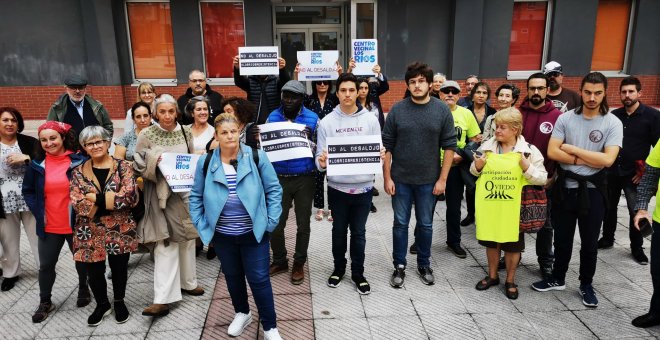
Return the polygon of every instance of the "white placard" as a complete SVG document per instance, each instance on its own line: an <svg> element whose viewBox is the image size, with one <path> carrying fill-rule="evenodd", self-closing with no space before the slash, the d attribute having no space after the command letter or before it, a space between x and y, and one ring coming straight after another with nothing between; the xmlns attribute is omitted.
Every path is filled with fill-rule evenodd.
<svg viewBox="0 0 660 340"><path fill-rule="evenodd" d="M194 176L198 160L200 156L199 154L169 153L162 153L161 160L158 165L159 168L173 192L187 192L191 190L194 180Z"/></svg>
<svg viewBox="0 0 660 340"><path fill-rule="evenodd" d="M373 174L382 174L382 168L380 154L380 149L382 144L380 135L367 135L363 136L329 137L327 139L328 160L327 169L327 176L348 175Z"/></svg>
<svg viewBox="0 0 660 340"><path fill-rule="evenodd" d="M266 152L270 161L275 162L293 159L306 158L313 158L310 144L304 131L306 125L287 122L278 122L265 124L259 126L261 145L262 150Z"/></svg>
<svg viewBox="0 0 660 340"><path fill-rule="evenodd" d="M352 39L351 49L352 57L354 58L356 66L353 70L352 73L356 75L374 75L373 67L378 64L378 45L376 39Z"/></svg>
<svg viewBox="0 0 660 340"><path fill-rule="evenodd" d="M239 47L239 71L241 76L258 75L279 75L279 64L278 59L279 55L277 46L262 46L260 47Z"/></svg>
<svg viewBox="0 0 660 340"><path fill-rule="evenodd" d="M297 58L299 66L298 80L303 81L326 80L334 80L338 78L337 67L338 51L297 51Z"/></svg>

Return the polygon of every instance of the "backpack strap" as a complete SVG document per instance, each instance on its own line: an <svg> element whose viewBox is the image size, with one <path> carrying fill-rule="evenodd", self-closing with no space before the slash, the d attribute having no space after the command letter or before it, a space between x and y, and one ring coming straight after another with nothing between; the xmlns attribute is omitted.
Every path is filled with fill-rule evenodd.
<svg viewBox="0 0 660 340"><path fill-rule="evenodd" d="M205 175L205 177L208 172L208 168L210 164L210 161L212 157L213 150L208 150L204 161L203 168L203 172ZM258 172L259 170L259 165L260 159L258 151L259 150L253 147L252 148L253 161L257 167Z"/></svg>

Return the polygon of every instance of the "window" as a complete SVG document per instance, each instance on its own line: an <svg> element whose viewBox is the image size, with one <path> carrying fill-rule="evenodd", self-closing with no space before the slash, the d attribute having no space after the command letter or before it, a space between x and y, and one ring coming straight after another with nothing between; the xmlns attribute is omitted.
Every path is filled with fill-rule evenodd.
<svg viewBox="0 0 660 340"><path fill-rule="evenodd" d="M176 79L176 72L174 51L170 11L170 6L168 2L128 2L126 6L134 78L139 79Z"/></svg>
<svg viewBox="0 0 660 340"><path fill-rule="evenodd" d="M373 0L352 0L349 12L351 18L350 23L351 39L376 39L376 19L377 3Z"/></svg>
<svg viewBox="0 0 660 340"><path fill-rule="evenodd" d="M510 44L508 70L513 71L519 71L540 70L544 61L546 41L546 33L548 13L548 1L522 1L514 3Z"/></svg>
<svg viewBox="0 0 660 340"><path fill-rule="evenodd" d="M245 46L244 12L242 2L201 2L200 7L203 37L205 64L208 78L231 78L233 73L232 67L232 60L234 56L238 54L238 47Z"/></svg>
<svg viewBox="0 0 660 340"><path fill-rule="evenodd" d="M632 0L600 0L598 6L595 36L592 57L591 69L605 71L620 71L624 69L625 58L630 26Z"/></svg>

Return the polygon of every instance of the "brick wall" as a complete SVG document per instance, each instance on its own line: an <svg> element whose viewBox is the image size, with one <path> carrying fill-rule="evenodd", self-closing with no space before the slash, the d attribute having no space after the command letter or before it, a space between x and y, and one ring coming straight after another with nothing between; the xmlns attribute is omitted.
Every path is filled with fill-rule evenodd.
<svg viewBox="0 0 660 340"><path fill-rule="evenodd" d="M53 102L64 92L64 86L28 86L24 87L0 87L0 106L14 106L22 113L25 119L45 119L48 111ZM121 119L125 117L125 112L136 101L136 87L128 85L122 86L88 86L88 93L104 104L113 119ZM643 89L642 101L647 104L660 107L660 75L650 75L648 76L639 76ZM390 81L390 89L381 99L385 112L389 111L392 105L403 98L406 88L404 81ZM611 78L607 93L610 106L615 107L621 106L618 93L618 89L621 78ZM507 81L503 78L493 78L484 80L489 83L493 92L500 85L509 81L522 89L521 98L526 96L526 80ZM235 86L216 86L212 89L221 92L223 96L245 96L244 92ZM186 91L187 84L170 87L157 87L156 92L161 93L170 93L176 98ZM575 90L579 88L582 77L564 77L564 86ZM464 81L459 81L459 82L464 89ZM464 90L461 96L466 95Z"/></svg>

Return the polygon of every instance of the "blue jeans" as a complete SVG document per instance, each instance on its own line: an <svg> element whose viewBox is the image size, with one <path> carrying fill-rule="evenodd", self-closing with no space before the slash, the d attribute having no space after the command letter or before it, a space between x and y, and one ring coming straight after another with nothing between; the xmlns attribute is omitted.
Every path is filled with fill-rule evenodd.
<svg viewBox="0 0 660 340"><path fill-rule="evenodd" d="M266 331L276 327L276 317L273 294L269 274L269 233L264 234L261 243L257 243L255 236L252 232L237 236L233 236L222 234L216 232L213 240L215 249L222 266L222 271L225 276L229 293L236 313L240 312L246 314L250 311L245 281L247 277L261 320L262 326Z"/></svg>
<svg viewBox="0 0 660 340"><path fill-rule="evenodd" d="M418 252L417 257L417 261L418 267L430 267L430 251L432 239L432 225L434 206L437 197L432 194L434 183L428 184L414 185L395 182L395 194L392 198L392 206L394 215L393 232L393 263L395 267L400 264L407 265L406 258L408 244L408 231L411 214L412 203L415 202L415 215L417 222L416 227L415 240Z"/></svg>
<svg viewBox="0 0 660 340"><path fill-rule="evenodd" d="M356 194L350 194L328 187L328 198L329 204L332 208L333 223L332 234L332 250L334 261L334 271L345 272L347 261L345 256L347 248L347 233L350 228L350 242L351 274L353 278L359 278L363 276L364 270L365 248L366 241L365 234L365 225L370 212L370 208L372 200L372 190L366 193Z"/></svg>

